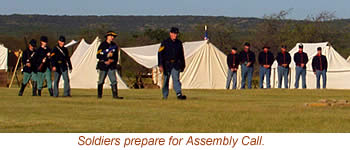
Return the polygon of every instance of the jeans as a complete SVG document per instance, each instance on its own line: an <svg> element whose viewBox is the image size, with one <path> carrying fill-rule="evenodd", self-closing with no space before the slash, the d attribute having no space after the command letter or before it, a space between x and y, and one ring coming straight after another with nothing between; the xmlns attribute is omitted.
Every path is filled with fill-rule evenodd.
<svg viewBox="0 0 350 150"><path fill-rule="evenodd" d="M241 67L242 68L241 75L242 76L241 89L245 89L245 83L247 77L248 79L248 89L251 89L252 87L252 83L253 71L254 71L253 67L248 67L244 64L242 64Z"/></svg>
<svg viewBox="0 0 350 150"><path fill-rule="evenodd" d="M325 90L326 86L327 77L326 74L326 70L319 71L321 70L316 70L316 77L317 85L317 89L320 89L320 79L322 75L323 83L323 87Z"/></svg>
<svg viewBox="0 0 350 150"><path fill-rule="evenodd" d="M282 86L282 78L284 78L284 87L287 88L288 88L288 80L289 68L281 67L283 66L278 66L278 88L281 88Z"/></svg>
<svg viewBox="0 0 350 150"><path fill-rule="evenodd" d="M169 71L164 71L163 74L164 78L163 82L163 86L162 91L163 97L165 100L168 96L169 90L169 82L170 76L172 76L173 82L173 87L177 95L182 95L181 88L181 84L179 79L180 73L180 71L175 69L173 66Z"/></svg>
<svg viewBox="0 0 350 150"><path fill-rule="evenodd" d="M61 76L62 75L64 82L64 96L69 96L71 95L70 90L70 82L68 74L68 70L62 72L60 71L58 71L54 72L54 96L57 97L59 96L59 84Z"/></svg>
<svg viewBox="0 0 350 150"><path fill-rule="evenodd" d="M231 81L231 79L233 84L232 85L232 89L236 89L237 81L237 73L235 70L233 73L229 67L228 72L227 81L226 85L226 89L229 89Z"/></svg>
<svg viewBox="0 0 350 150"><path fill-rule="evenodd" d="M302 88L305 89L306 89L306 69L302 68L298 66L296 66L296 74L295 81L296 79L295 84L295 88L299 88L299 81L301 75L302 77Z"/></svg>
<svg viewBox="0 0 350 150"><path fill-rule="evenodd" d="M38 83L37 81L38 85L38 90L42 90L44 80L48 81L47 82L47 86L50 90L52 87L51 73L52 72L48 69L47 68L45 72L38 72Z"/></svg>
<svg viewBox="0 0 350 150"><path fill-rule="evenodd" d="M30 78L32 81L37 81L37 73L32 72L30 73L24 72L23 75L23 79L22 84L25 85L29 82Z"/></svg>
<svg viewBox="0 0 350 150"><path fill-rule="evenodd" d="M98 84L101 85L99 84L104 84L105 80L105 79L107 76L107 74L111 83L111 87L112 86L117 84L116 74L116 70L112 69L114 70L109 69L108 71L99 70L99 77Z"/></svg>
<svg viewBox="0 0 350 150"><path fill-rule="evenodd" d="M260 73L259 71L260 80L259 82L260 88L263 88L263 83L265 75L266 75L266 88L271 88L270 81L271 72L271 68L265 68L261 66L260 67Z"/></svg>

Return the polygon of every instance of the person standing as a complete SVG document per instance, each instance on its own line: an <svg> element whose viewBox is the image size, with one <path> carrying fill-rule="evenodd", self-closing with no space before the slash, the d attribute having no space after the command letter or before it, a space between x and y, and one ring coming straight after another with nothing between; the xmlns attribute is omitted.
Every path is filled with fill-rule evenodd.
<svg viewBox="0 0 350 150"><path fill-rule="evenodd" d="M245 84L247 77L248 79L248 89L251 89L252 87L252 80L254 68L255 58L255 54L250 49L250 43L245 43L244 46L244 50L240 52L239 57L241 65L242 73L241 71L242 80L241 85L241 89L245 89Z"/></svg>
<svg viewBox="0 0 350 150"><path fill-rule="evenodd" d="M236 89L237 81L237 72L239 64L239 58L237 52L237 48L233 47L232 46L231 52L227 57L228 73L226 87L226 89L229 89L231 81L232 79L232 89Z"/></svg>
<svg viewBox="0 0 350 150"><path fill-rule="evenodd" d="M316 88L319 89L320 89L320 79L322 75L323 83L323 89L327 88L326 87L327 78L326 74L328 67L328 62L326 56L322 55L322 49L323 48L319 47L317 49L317 55L313 57L312 64L313 71L316 76L316 83L317 81Z"/></svg>
<svg viewBox="0 0 350 150"><path fill-rule="evenodd" d="M299 88L299 81L301 75L302 77L302 88L305 89L307 88L306 81L306 65L308 62L308 55L304 52L303 51L303 46L301 43L299 46L299 51L294 54L294 61L296 65L296 69L295 86L296 89Z"/></svg>
<svg viewBox="0 0 350 150"><path fill-rule="evenodd" d="M269 51L270 47L266 46L264 46L262 51L259 53L258 60L260 65L260 69L259 73L260 77L259 85L262 90L263 86L263 83L265 75L266 77L266 88L271 88L270 82L271 70L271 65L272 65L274 61L274 57L272 53L272 52Z"/></svg>
<svg viewBox="0 0 350 150"><path fill-rule="evenodd" d="M291 62L291 57L289 53L287 51L286 53L287 46L283 45L281 47L281 52L278 53L276 58L278 63L278 88L281 88L282 86L282 78L284 81L284 87L287 88L288 88L288 79L289 69L289 65Z"/></svg>
<svg viewBox="0 0 350 150"><path fill-rule="evenodd" d="M171 27L169 35L170 37L162 42L160 47L158 51L158 66L160 70L163 74L163 85L162 92L163 98L165 101L168 97L169 89L169 82L170 76L172 76L174 89L176 93L177 99L181 100L185 100L187 98L186 96L182 94L181 85L179 77L180 77L180 72L183 72L185 68L186 63L185 65L184 51L182 43L179 39L177 39L179 33L179 29L175 27Z"/></svg>
<svg viewBox="0 0 350 150"><path fill-rule="evenodd" d="M38 55L38 65L39 63L38 70L38 96L41 96L43 85L44 80L46 80L48 89L50 96L53 96L52 84L51 73L51 65L50 61L51 57L51 50L48 46L48 39L46 36L42 36L40 39L40 44L41 44L37 51Z"/></svg>
<svg viewBox="0 0 350 150"><path fill-rule="evenodd" d="M65 97L69 97L71 96L69 78L68 73L68 69L71 73L72 70L72 66L68 51L69 50L65 47L64 46L66 40L64 36L60 36L58 42L57 46L53 48L52 53L51 64L52 62L52 70L54 73L54 97L58 97L59 95L59 84L61 76L62 75L64 82L64 95Z"/></svg>
<svg viewBox="0 0 350 150"><path fill-rule="evenodd" d="M119 48L116 43L113 42L113 41L117 35L116 33L112 31L108 31L105 36L106 40L99 45L97 52L97 56L98 62L96 67L99 73L98 87L97 92L97 96L98 98L102 98L103 91L103 87L105 80L106 76L108 75L111 85L114 100L115 99L123 99L123 97L119 97L118 94L117 80L116 73L118 57L118 54Z"/></svg>
<svg viewBox="0 0 350 150"><path fill-rule="evenodd" d="M32 96L37 96L37 63L35 62L36 60L36 49L35 51L36 44L36 40L32 39L29 43L28 48L23 52L22 59L22 63L24 67L23 70L23 79L21 87L18 95L21 96L22 96L25 88L30 79L31 79L32 87Z"/></svg>

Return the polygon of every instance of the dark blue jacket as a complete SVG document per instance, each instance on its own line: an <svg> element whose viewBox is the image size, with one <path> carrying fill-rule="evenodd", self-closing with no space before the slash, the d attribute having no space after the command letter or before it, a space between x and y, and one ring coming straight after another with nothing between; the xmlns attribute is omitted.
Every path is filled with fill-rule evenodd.
<svg viewBox="0 0 350 150"><path fill-rule="evenodd" d="M283 53L281 52L280 51L277 55L276 59L278 63L279 66L282 66L282 64L287 64L286 68L289 68L289 64L291 63L291 57L289 53L287 52Z"/></svg>
<svg viewBox="0 0 350 150"><path fill-rule="evenodd" d="M239 63L240 63L239 59L239 55L238 54L234 54L230 53L231 54L227 55L227 64L230 69L234 68L238 69Z"/></svg>
<svg viewBox="0 0 350 150"><path fill-rule="evenodd" d="M33 51L32 51L27 48L23 53L22 56L23 72L27 72L28 73L35 72L36 74L37 70L37 66L38 68L37 61L37 56L35 48ZM31 67L26 66L27 63L30 63L31 65Z"/></svg>
<svg viewBox="0 0 350 150"><path fill-rule="evenodd" d="M306 65L308 61L308 57L306 53L305 52L299 53L299 51L295 53L294 56L294 61L296 65L297 66L301 66L302 63L305 64L303 68L304 69L306 69Z"/></svg>
<svg viewBox="0 0 350 150"><path fill-rule="evenodd" d="M174 41L169 38L162 42L160 47L158 51L158 66L163 66L164 70L166 71L170 71L173 66L176 70L178 70L182 72L185 68L186 63L185 65L184 51L183 46L181 41L177 39Z"/></svg>
<svg viewBox="0 0 350 150"><path fill-rule="evenodd" d="M323 70L327 71L328 67L328 65L327 58L323 55L319 56L317 55L313 57L312 64L313 72L316 72L316 70L323 71Z"/></svg>
<svg viewBox="0 0 350 150"><path fill-rule="evenodd" d="M251 62L251 65L248 67L253 67L256 60L255 61L255 56L254 52L250 51L250 50L247 52L245 52L244 50L240 52L239 56L240 62L241 64L245 64L249 62Z"/></svg>
<svg viewBox="0 0 350 150"><path fill-rule="evenodd" d="M51 70L51 65L50 61L51 57L51 49L49 47L45 47L47 48L45 49L41 47L39 47L36 51L38 55L37 54L38 58L37 60L38 68L42 63L43 59L46 59L45 63L43 63L43 66L41 70L38 70L38 72L44 72L48 69Z"/></svg>
<svg viewBox="0 0 350 150"><path fill-rule="evenodd" d="M274 55L269 51L268 50L266 54L264 51L261 51L259 54L258 59L259 63L261 66L266 65L270 65L270 69L274 61Z"/></svg>
<svg viewBox="0 0 350 150"><path fill-rule="evenodd" d="M58 45L54 47L52 51L52 55L51 62L53 67L56 67L57 72L62 72L68 70L68 67L71 71L72 67L72 66L68 51L69 50L65 47L59 47ZM61 51L62 49L62 53Z"/></svg>
<svg viewBox="0 0 350 150"><path fill-rule="evenodd" d="M100 70L107 71L109 69L113 70L117 68L118 54L118 47L116 43L112 42L110 44L105 41L103 42L102 42L98 48L97 55L98 63L96 68ZM107 65L104 63L110 59L112 59L115 61L108 65ZM112 57L108 57L108 53L110 52L113 54Z"/></svg>

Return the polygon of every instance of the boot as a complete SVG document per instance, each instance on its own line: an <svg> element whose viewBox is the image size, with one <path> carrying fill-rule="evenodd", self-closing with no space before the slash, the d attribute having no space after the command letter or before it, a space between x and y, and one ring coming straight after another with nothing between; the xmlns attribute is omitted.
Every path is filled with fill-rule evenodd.
<svg viewBox="0 0 350 150"><path fill-rule="evenodd" d="M188 98L186 96L181 94L177 94L177 99L180 100L186 100Z"/></svg>
<svg viewBox="0 0 350 150"><path fill-rule="evenodd" d="M98 91L97 89L98 93L98 96L97 96L99 99L102 98L103 88L103 84L99 84L98 87Z"/></svg>
<svg viewBox="0 0 350 150"><path fill-rule="evenodd" d="M41 96L41 90L39 88L38 92L38 96Z"/></svg>
<svg viewBox="0 0 350 150"><path fill-rule="evenodd" d="M53 92L52 88L48 88L48 89L50 96L53 96Z"/></svg>
<svg viewBox="0 0 350 150"><path fill-rule="evenodd" d="M22 83L20 90L18 94L18 96L22 96L26 85L25 85Z"/></svg>
<svg viewBox="0 0 350 150"><path fill-rule="evenodd" d="M37 83L38 82L34 81L32 83L32 96L37 96Z"/></svg>
<svg viewBox="0 0 350 150"><path fill-rule="evenodd" d="M112 88L113 98L116 99L123 99L123 97L119 97L118 94L117 85L116 84L111 86Z"/></svg>

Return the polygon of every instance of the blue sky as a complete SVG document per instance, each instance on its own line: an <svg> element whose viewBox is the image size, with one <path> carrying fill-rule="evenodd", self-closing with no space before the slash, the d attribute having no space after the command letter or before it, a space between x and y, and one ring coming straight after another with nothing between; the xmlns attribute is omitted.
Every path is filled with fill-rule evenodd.
<svg viewBox="0 0 350 150"><path fill-rule="evenodd" d="M336 18L350 18L350 0L1 0L0 10L0 14L12 14L16 13L23 14L38 14L61 15L201 15L220 16L243 17L262 17L266 14L267 15L292 8L293 10L289 17L293 19L305 19L307 15L315 15L323 11L335 12Z"/></svg>

